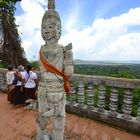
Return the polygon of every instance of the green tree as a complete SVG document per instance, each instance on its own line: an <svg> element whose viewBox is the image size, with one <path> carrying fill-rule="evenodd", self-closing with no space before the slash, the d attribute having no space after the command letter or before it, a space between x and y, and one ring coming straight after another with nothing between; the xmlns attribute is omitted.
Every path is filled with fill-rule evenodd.
<svg viewBox="0 0 140 140"><path fill-rule="evenodd" d="M29 61L29 63L32 67L34 70L39 70L39 61L35 60L37 61Z"/></svg>
<svg viewBox="0 0 140 140"><path fill-rule="evenodd" d="M21 64L26 65L27 63L27 59L25 58L25 54L24 50L21 46L21 40L18 33L17 26L15 23L15 16L14 16L16 8L15 7L16 2L22 1L20 0L0 0L0 18L2 22L2 26L4 42L2 48L1 54L0 55L0 59L1 59L3 64L12 64L16 66L20 65Z"/></svg>

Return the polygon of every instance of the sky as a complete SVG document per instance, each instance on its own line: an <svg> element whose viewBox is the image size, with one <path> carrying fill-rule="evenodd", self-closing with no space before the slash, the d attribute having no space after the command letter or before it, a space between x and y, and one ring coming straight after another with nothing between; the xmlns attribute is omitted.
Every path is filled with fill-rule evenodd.
<svg viewBox="0 0 140 140"><path fill-rule="evenodd" d="M140 0L55 0L56 10L59 14L62 24L62 35L59 41L59 44L66 45L72 42L73 50L73 55L74 59L90 60L95 61L106 61L110 60L117 61L140 61ZM47 7L48 0L23 0L16 4L16 15L15 13L16 20L16 24L20 26L18 28L22 43L22 47L24 48L27 59L33 61L38 59L38 53L41 46L45 44L42 38L41 33L41 21L44 13Z"/></svg>

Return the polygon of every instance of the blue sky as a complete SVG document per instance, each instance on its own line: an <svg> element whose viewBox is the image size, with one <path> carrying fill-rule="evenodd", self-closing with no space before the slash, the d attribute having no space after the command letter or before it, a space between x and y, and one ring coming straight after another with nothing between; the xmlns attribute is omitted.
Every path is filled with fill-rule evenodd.
<svg viewBox="0 0 140 140"><path fill-rule="evenodd" d="M116 0L118 1L110 0L55 0L56 4L56 10L59 14L61 18L62 26L62 35L59 41L60 44L65 45L69 44L71 42L73 45L73 49L74 59L95 60L103 60L140 61L140 0ZM19 30L20 36L22 40L22 48L23 46L27 57L30 60L38 59L38 53L40 48L44 43L42 38L40 29L41 25L41 20L44 13L47 8L47 4L48 0L23 0L15 6L17 9L16 14L16 22L19 26Z"/></svg>

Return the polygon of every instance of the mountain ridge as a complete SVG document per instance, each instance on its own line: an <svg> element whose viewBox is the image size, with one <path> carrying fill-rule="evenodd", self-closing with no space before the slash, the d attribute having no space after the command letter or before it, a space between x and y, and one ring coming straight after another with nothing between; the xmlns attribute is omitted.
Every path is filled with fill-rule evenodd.
<svg viewBox="0 0 140 140"><path fill-rule="evenodd" d="M75 65L80 64L93 65L107 65L120 64L120 65L123 64L140 64L140 61L124 61L110 60L104 60L106 61L99 60L95 61L89 60L75 59L74 62L74 64L77 64Z"/></svg>

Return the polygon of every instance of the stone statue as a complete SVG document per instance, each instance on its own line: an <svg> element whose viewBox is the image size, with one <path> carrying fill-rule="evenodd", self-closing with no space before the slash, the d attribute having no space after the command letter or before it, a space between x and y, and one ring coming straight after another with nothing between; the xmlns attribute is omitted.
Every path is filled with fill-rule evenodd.
<svg viewBox="0 0 140 140"><path fill-rule="evenodd" d="M54 0L49 0L48 3L48 9L45 13L42 19L42 25L41 30L42 36L46 44L42 46L40 50L40 63L41 79L39 84L38 95L38 108L37 129L37 140L51 140L49 139L58 140L64 140L65 115L66 93L69 94L69 78L73 73L73 62L72 45L71 43L66 46L63 46L57 43L60 38L61 34L61 23L59 15L55 10L55 4ZM46 130L47 120L50 115L52 119L53 117L53 130L52 134L48 134Z"/></svg>

